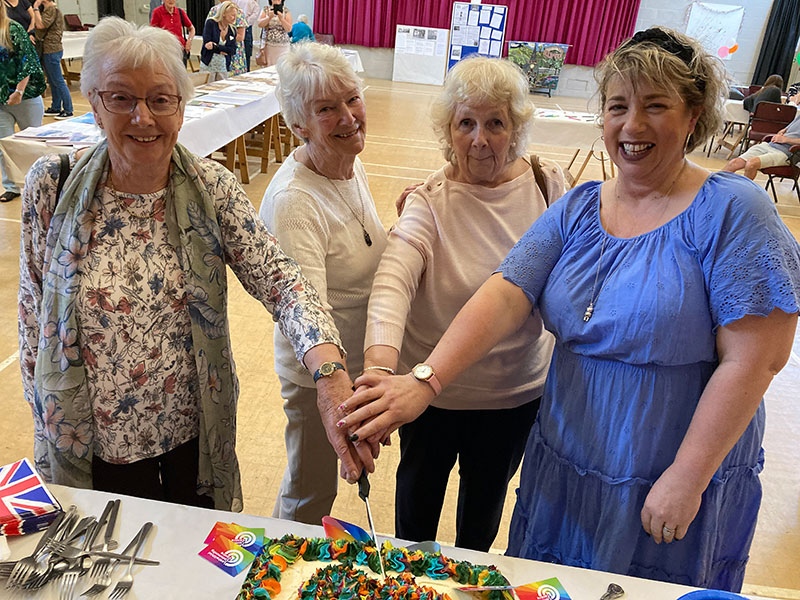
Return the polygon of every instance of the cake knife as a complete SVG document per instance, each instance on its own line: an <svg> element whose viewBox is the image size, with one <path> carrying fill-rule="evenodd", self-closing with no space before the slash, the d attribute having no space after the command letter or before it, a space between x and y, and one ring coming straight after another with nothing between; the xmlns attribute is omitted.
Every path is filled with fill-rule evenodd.
<svg viewBox="0 0 800 600"><path fill-rule="evenodd" d="M378 555L382 578L385 579L386 575L382 558L380 545L379 545L375 529L372 515L368 498L370 490L370 485L368 479L366 470L363 468L358 482L358 495L365 503L366 507L368 522Z"/></svg>

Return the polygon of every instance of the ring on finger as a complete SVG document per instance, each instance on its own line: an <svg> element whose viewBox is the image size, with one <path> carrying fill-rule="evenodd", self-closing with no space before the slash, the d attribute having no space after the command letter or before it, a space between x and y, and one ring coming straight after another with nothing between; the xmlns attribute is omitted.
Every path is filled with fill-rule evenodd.
<svg viewBox="0 0 800 600"><path fill-rule="evenodd" d="M676 528L670 528L665 525L662 528L662 533L664 538L668 538L670 539L674 538L675 532L676 532Z"/></svg>

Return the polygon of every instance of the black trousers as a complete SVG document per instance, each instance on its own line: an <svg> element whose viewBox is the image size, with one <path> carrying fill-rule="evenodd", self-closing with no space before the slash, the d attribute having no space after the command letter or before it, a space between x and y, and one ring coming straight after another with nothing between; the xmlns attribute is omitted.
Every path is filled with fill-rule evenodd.
<svg viewBox="0 0 800 600"><path fill-rule="evenodd" d="M114 464L103 461L95 455L92 464L93 485L96 490L213 509L214 505L212 497L198 495L196 491L199 462L199 439L195 438L166 453L155 457L127 464Z"/></svg>
<svg viewBox="0 0 800 600"><path fill-rule="evenodd" d="M246 68L249 73L250 70L250 63L253 50L253 35L252 26L248 26L245 30L244 45L245 56L245 60Z"/></svg>
<svg viewBox="0 0 800 600"><path fill-rule="evenodd" d="M401 459L396 474L395 532L397 537L414 541L435 540L449 475L457 459L460 477L456 520L456 546L488 552L497 534L508 484L520 464L530 430L539 408L540 397L517 408L494 410L447 410L430 407L414 421L400 428Z"/></svg>

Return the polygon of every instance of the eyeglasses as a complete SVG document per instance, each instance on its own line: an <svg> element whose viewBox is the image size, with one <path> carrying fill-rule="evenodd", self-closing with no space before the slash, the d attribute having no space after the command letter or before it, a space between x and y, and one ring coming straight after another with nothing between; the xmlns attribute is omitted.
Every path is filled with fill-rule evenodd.
<svg viewBox="0 0 800 600"><path fill-rule="evenodd" d="M140 100L144 100L151 113L155 116L170 116L175 114L178 110L182 98L180 95L166 94L158 94L144 98L134 96L123 92L111 91L96 91L103 105L109 112L117 114L129 114L133 112Z"/></svg>

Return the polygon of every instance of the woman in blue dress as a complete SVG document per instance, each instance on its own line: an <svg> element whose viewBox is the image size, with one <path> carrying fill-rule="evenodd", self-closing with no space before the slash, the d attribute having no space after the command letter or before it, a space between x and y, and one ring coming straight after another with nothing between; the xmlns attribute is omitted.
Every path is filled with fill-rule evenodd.
<svg viewBox="0 0 800 600"><path fill-rule="evenodd" d="M742 176L706 171L685 158L719 126L724 85L720 66L693 39L655 27L635 35L607 57L598 71L605 148L620 169L615 180L582 184L555 203L532 226L493 275L463 308L426 361L444 386L500 340L518 328L535 306L557 339L539 414L528 441L507 550L511 555L703 587L740 590L762 494L758 476L763 464L764 391L789 357L800 303L800 247L780 219L766 192ZM434 397L430 387L409 376L379 377L364 375L355 384L364 386L342 408L351 413L340 421L358 440L371 439L417 417ZM476 440L490 451L491 440Z"/></svg>

